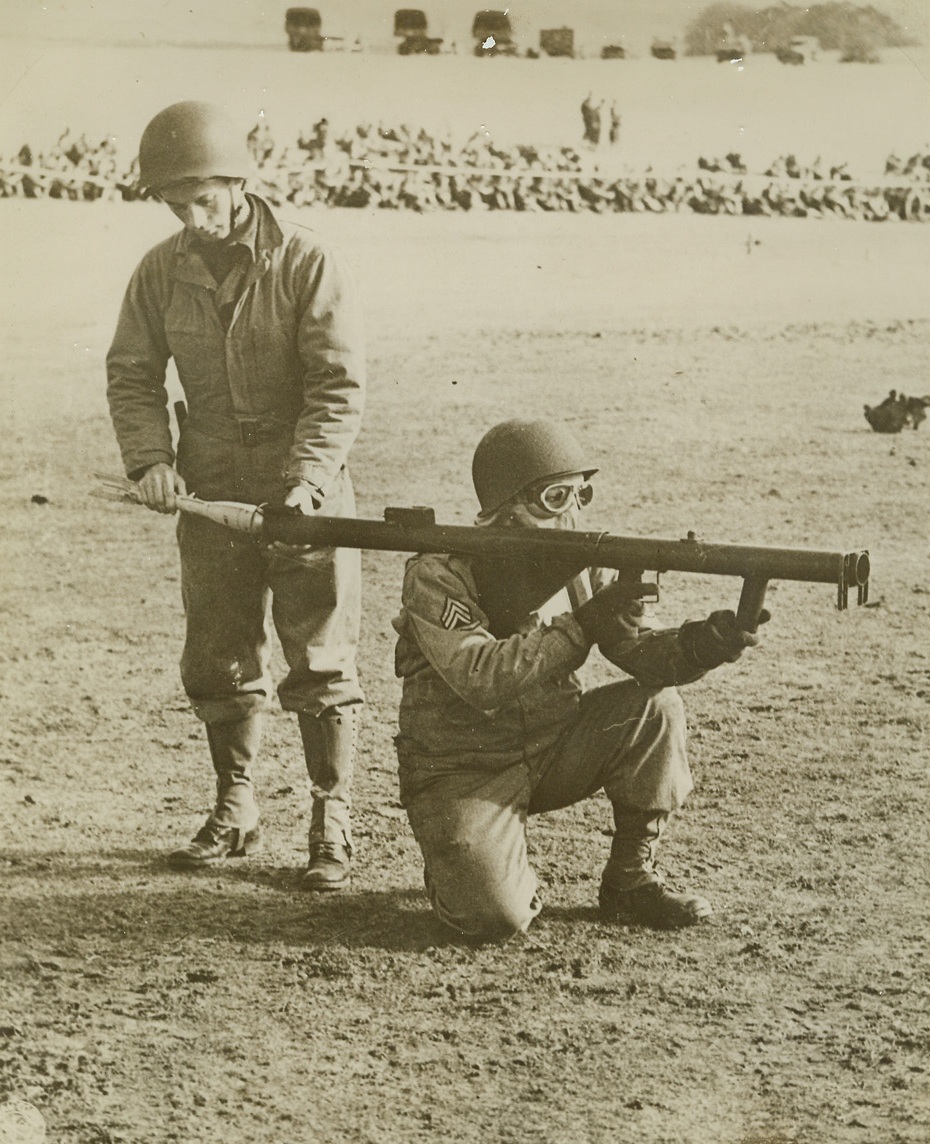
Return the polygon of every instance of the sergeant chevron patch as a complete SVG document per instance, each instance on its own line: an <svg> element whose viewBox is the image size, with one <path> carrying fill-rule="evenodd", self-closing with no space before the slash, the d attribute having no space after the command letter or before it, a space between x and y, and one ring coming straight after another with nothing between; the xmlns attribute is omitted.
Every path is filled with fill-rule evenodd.
<svg viewBox="0 0 930 1144"><path fill-rule="evenodd" d="M442 625L448 630L473 626L475 622L467 606L462 602L451 597L447 597L441 618Z"/></svg>

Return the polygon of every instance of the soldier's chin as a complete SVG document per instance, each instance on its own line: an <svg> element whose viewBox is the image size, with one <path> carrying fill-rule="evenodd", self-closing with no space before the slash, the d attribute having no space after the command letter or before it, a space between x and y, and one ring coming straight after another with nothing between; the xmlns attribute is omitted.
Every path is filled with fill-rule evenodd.
<svg viewBox="0 0 930 1144"><path fill-rule="evenodd" d="M572 530L576 528L577 522L577 514L576 510L569 510L559 515L540 518L536 518L536 527L554 530Z"/></svg>

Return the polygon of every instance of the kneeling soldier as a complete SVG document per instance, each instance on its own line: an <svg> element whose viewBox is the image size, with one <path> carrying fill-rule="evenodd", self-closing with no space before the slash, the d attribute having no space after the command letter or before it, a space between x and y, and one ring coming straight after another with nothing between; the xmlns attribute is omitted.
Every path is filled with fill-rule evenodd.
<svg viewBox="0 0 930 1144"><path fill-rule="evenodd" d="M397 629L396 672L404 680L397 738L401 799L424 858L426 889L436 915L459 934L481 939L504 939L526 929L540 910L536 879L526 857L526 816L571 805L604 789L613 806L615 833L598 892L602 918L664 929L694 925L712 913L709 903L698 895L667 890L655 866L656 845L669 819L692 790L683 704L675 687L701 678L708 670L738 658L758 637L740 628L733 612L723 611L675 629L649 630L641 598L649 588L602 569L590 569L537 611L514 618L501 603L519 598L519 583L501 584L501 561L451 555L417 555L408 562ZM476 523L492 528L572 529L592 493L589 480L597 470L574 437L560 423L517 419L494 426L477 445L472 472L481 510ZM594 646L632 678L583 692L575 674Z"/></svg>

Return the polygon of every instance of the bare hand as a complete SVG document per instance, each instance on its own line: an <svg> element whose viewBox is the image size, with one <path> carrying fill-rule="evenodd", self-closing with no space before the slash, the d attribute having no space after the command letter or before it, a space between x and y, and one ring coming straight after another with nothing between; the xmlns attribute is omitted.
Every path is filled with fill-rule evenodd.
<svg viewBox="0 0 930 1144"><path fill-rule="evenodd" d="M320 509L320 498L309 485L300 484L288 490L283 503L286 508L295 509L301 514L307 516L313 515Z"/></svg>
<svg viewBox="0 0 930 1144"><path fill-rule="evenodd" d="M171 515L177 511L176 495L186 495L185 482L173 467L165 463L157 463L148 468L138 483L139 493L143 504L151 510Z"/></svg>

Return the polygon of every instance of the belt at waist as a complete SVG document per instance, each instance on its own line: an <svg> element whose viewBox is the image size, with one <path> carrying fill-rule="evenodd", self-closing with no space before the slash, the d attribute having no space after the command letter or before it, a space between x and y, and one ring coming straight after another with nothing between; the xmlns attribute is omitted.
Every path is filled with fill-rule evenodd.
<svg viewBox="0 0 930 1144"><path fill-rule="evenodd" d="M212 414L196 413L190 412L185 420L184 427L207 437L239 444L246 447L252 447L265 442L277 440L293 434L294 425L274 416L266 415L236 415L229 417Z"/></svg>

